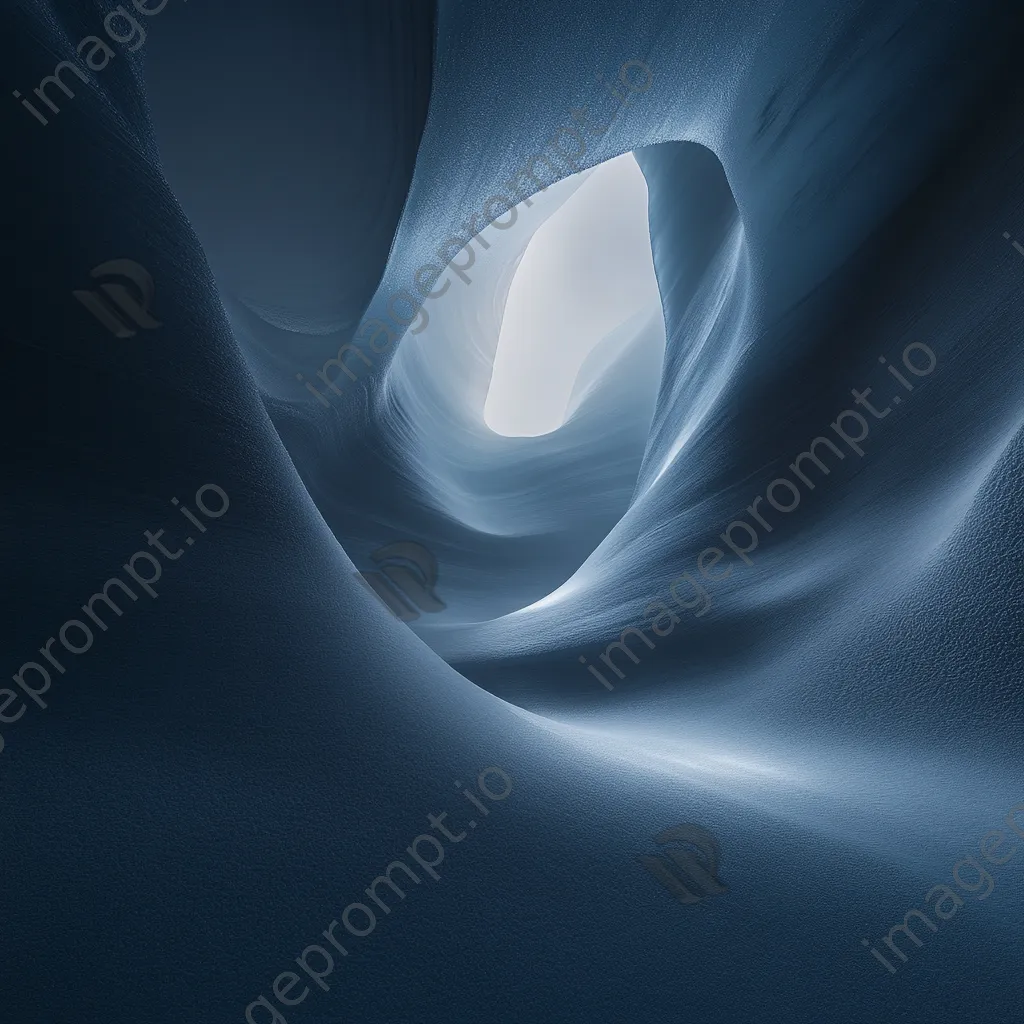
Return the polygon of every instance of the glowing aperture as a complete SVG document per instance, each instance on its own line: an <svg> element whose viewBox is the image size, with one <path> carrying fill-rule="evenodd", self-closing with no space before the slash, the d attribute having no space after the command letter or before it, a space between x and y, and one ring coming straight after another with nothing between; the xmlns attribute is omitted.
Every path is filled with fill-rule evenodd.
<svg viewBox="0 0 1024 1024"><path fill-rule="evenodd" d="M661 308L654 268L648 222L646 181L632 154L626 154L597 167L570 198L537 230L525 251L510 288L501 327L484 414L486 424L494 432L508 437L539 436L562 427L576 377L586 358L601 340L641 310Z"/></svg>

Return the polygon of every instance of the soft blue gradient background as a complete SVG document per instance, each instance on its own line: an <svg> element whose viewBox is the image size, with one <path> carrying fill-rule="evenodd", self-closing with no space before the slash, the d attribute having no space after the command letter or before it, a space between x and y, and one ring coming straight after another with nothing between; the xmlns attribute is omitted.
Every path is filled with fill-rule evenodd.
<svg viewBox="0 0 1024 1024"><path fill-rule="evenodd" d="M1024 238L1020 6L1002 2L526 2L288 4L171 0L134 56L120 54L44 128L9 97L4 117L11 271L5 308L6 407L3 649L12 673L140 546L145 528L183 536L171 499L212 481L230 493L231 507L143 599L54 681L47 707L3 728L1 992L6 1018L24 1024L230 1023L440 810L466 821L453 781L499 764L515 790L441 865L442 881L413 889L335 971L331 988L286 1011L288 1024L701 1021L705 1024L1016 1024L1024 1011L1024 850L1000 869L990 898L968 903L890 978L859 944L881 936L1022 800L1021 324L1024 261L1001 234ZM648 62L655 81L588 150L587 166L635 150L648 183L654 260L665 303L667 346L656 396L658 337L633 324L614 370L584 388L571 422L549 437L513 440L488 433L474 403L487 379L486 312L504 287L499 268L432 304L448 327L433 352L409 336L326 410L300 386L389 297L584 104L611 115L603 85L630 58ZM575 660L605 648L851 400L849 388L887 387L877 356L895 360L911 340L935 350L939 368L812 494L761 543L753 566L714 586L711 612L684 621L609 694ZM110 8L66 0L4 7L7 88L29 93ZM354 578L370 550L403 537L425 544L438 556L446 612L403 627ZM727 895L680 906L635 863L664 827L698 821L720 840ZM98 262L134 258L153 273L160 330L115 340L70 297Z"/></svg>

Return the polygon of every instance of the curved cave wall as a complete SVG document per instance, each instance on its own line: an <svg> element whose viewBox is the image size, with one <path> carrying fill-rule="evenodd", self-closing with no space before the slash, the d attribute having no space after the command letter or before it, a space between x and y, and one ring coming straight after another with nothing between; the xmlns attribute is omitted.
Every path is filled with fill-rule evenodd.
<svg viewBox="0 0 1024 1024"><path fill-rule="evenodd" d="M591 1021L691 1017L713 1022L1012 1021L1019 1015L1020 857L996 864L1021 834L1021 555L1014 541L1020 486L1021 161L1018 9L1001 3L634 3L235 5L174 1L137 19L146 40L99 1L59 0L0 13L10 46L6 178L13 265L6 308L5 611L0 628L11 680L0 693L5 1008L18 1022L311 1021ZM541 438L500 438L480 427L493 343L518 250L473 242L494 215L629 152L643 170L661 318L611 331L579 376L568 423ZM57 108L22 106L62 60L89 62L43 89ZM402 893L369 887L397 858L416 873ZM451 278L448 294L403 306L423 267L428 290ZM414 603L402 622L377 595L394 584Z"/></svg>

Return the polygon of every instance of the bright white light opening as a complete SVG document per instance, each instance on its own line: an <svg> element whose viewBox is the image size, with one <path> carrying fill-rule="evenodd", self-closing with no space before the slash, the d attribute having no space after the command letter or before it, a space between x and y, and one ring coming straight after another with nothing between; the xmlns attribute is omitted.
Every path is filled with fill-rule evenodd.
<svg viewBox="0 0 1024 1024"><path fill-rule="evenodd" d="M510 437L540 436L563 426L574 382L584 360L605 337L643 309L660 309L660 298L653 263L648 218L646 181L631 152L595 168L574 194L538 229L525 251L510 288L501 326L484 413L485 424L495 433Z"/></svg>

